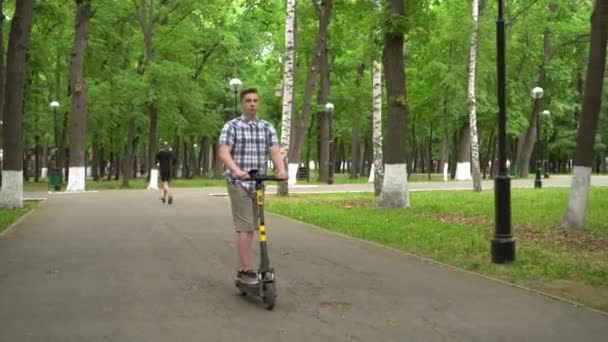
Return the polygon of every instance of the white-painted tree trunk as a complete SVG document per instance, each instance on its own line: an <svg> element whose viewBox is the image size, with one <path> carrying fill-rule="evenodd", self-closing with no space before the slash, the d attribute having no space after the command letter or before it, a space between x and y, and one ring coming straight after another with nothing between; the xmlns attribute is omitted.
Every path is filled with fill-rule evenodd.
<svg viewBox="0 0 608 342"><path fill-rule="evenodd" d="M482 191L481 172L479 158L479 148L477 128L476 107L476 69L478 45L479 17L479 4L478 0L472 0L472 14L473 28L471 38L469 58L468 100L469 118L471 142L471 151L472 173L474 191Z"/></svg>
<svg viewBox="0 0 608 342"><path fill-rule="evenodd" d="M68 177L68 184L65 192L81 192L85 191L85 176L86 172L85 167L80 167L70 167Z"/></svg>
<svg viewBox="0 0 608 342"><path fill-rule="evenodd" d="M48 168L44 167L42 168L41 169L41 176L39 177L43 178L47 178L48 174Z"/></svg>
<svg viewBox="0 0 608 342"><path fill-rule="evenodd" d="M298 166L300 166L296 163L291 163L289 164L288 165L288 177L289 175L288 185L295 185L297 182L297 174Z"/></svg>
<svg viewBox="0 0 608 342"><path fill-rule="evenodd" d="M444 163L443 172L443 178L444 182L447 182L449 179L449 165L448 163Z"/></svg>
<svg viewBox="0 0 608 342"><path fill-rule="evenodd" d="M455 180L461 181L470 180L472 179L471 172L471 163L469 162L458 162L456 171Z"/></svg>
<svg viewBox="0 0 608 342"><path fill-rule="evenodd" d="M588 202L588 198L590 187L590 183L592 168L581 166L574 166L573 173L572 183L567 210L561 227L567 228L584 229L586 222L586 213Z"/></svg>
<svg viewBox="0 0 608 342"><path fill-rule="evenodd" d="M291 133L293 104L294 94L294 71L295 49L295 16L296 0L286 0L286 7L285 32L285 58L283 80L283 86L281 134L280 150L283 160L288 163L288 156ZM278 194L284 196L288 196L288 187L283 183L277 189ZM289 178L288 184L295 184L297 180L295 176L292 177L291 166L289 166L288 174ZM296 173L297 171L297 163L296 165Z"/></svg>
<svg viewBox="0 0 608 342"><path fill-rule="evenodd" d="M23 171L2 170L2 185L0 191L0 209L8 209L23 208Z"/></svg>
<svg viewBox="0 0 608 342"><path fill-rule="evenodd" d="M374 60L372 68L372 92L373 102L372 125L372 131L373 163L370 174L370 179L373 173L374 191L375 195L379 196L382 190L384 173L382 143L382 92L382 65L379 60ZM373 0L374 9L377 11L381 11L380 0ZM380 30L377 29L374 33L378 38L380 35Z"/></svg>
<svg viewBox="0 0 608 342"><path fill-rule="evenodd" d="M382 191L377 205L382 208L409 208L409 193L407 189L407 164L386 164Z"/></svg>
<svg viewBox="0 0 608 342"><path fill-rule="evenodd" d="M158 169L154 168L152 168L150 174L150 180L149 184L147 188L148 189L158 190Z"/></svg>

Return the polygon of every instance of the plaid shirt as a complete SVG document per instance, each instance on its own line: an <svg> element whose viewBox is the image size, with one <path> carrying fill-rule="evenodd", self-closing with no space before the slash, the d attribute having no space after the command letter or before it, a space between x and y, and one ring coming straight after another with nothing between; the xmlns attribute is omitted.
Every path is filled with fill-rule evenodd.
<svg viewBox="0 0 608 342"><path fill-rule="evenodd" d="M268 122L257 118L253 121L249 121L243 114L241 117L228 121L224 126L220 134L219 143L231 147L231 155L234 161L239 168L247 172L253 169L257 169L259 174L266 174L268 159L268 148L278 144L277 134L273 126ZM247 181L243 182L236 179L230 170L226 170L225 174L229 182L239 184L252 193L255 186L254 182Z"/></svg>

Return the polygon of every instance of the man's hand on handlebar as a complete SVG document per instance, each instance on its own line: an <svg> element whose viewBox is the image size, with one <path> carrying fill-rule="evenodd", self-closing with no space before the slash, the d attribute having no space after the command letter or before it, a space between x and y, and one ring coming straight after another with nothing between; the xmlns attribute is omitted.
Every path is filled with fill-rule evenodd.
<svg viewBox="0 0 608 342"><path fill-rule="evenodd" d="M250 174L247 172L240 169L235 172L235 177L241 180L246 180L250 178Z"/></svg>
<svg viewBox="0 0 608 342"><path fill-rule="evenodd" d="M286 171L285 173L285 170L280 170L282 171L277 172L275 176L278 180L286 180L288 179L288 175Z"/></svg>

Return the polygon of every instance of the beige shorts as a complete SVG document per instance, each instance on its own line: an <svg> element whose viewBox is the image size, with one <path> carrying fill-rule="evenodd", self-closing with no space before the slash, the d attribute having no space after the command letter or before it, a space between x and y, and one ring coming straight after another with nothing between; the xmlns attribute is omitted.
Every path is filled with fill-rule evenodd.
<svg viewBox="0 0 608 342"><path fill-rule="evenodd" d="M231 204L234 227L236 232L249 232L257 229L257 211L256 209L254 215L253 203L254 205L254 194L250 193L241 186L237 184L228 183L227 188Z"/></svg>

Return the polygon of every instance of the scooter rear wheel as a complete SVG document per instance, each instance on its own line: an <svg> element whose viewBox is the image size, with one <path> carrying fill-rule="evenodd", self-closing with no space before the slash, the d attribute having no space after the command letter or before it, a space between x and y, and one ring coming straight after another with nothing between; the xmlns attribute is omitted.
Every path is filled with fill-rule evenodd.
<svg viewBox="0 0 608 342"><path fill-rule="evenodd" d="M263 301L266 309L270 311L274 308L276 299L276 291L274 282L271 282L264 284L263 295Z"/></svg>

